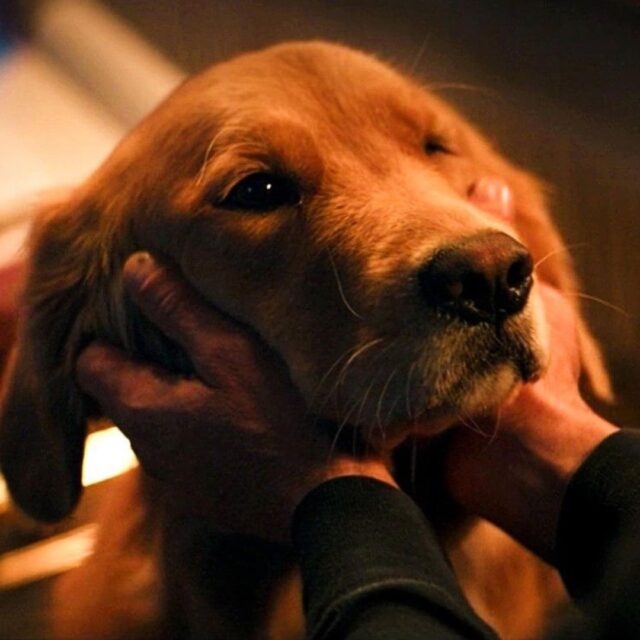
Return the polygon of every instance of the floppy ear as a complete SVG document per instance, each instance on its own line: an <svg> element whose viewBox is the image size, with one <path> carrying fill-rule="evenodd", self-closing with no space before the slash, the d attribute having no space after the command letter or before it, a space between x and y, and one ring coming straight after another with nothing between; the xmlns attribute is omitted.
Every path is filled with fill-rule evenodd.
<svg viewBox="0 0 640 640"><path fill-rule="evenodd" d="M549 216L542 184L525 172L515 170L510 177L516 205L516 223L518 231L531 252L535 263L537 277L561 290L569 295L578 315L577 325L583 372L590 391L599 399L611 403L614 399L609 375L606 368L601 350L587 325L581 312L576 294L580 284L569 251Z"/></svg>
<svg viewBox="0 0 640 640"><path fill-rule="evenodd" d="M31 251L20 315L17 341L4 377L0 410L0 464L12 496L19 507L31 516L44 521L55 521L67 515L75 506L81 491L81 472L86 424L86 412L82 396L73 379L73 366L81 338L83 310L86 306L88 245L82 234L83 216L77 216L69 205L51 207L35 220L31 241Z"/></svg>

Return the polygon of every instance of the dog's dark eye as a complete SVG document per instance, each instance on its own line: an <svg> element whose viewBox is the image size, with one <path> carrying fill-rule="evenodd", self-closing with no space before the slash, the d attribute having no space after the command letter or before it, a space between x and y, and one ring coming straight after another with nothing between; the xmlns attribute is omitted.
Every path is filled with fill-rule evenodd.
<svg viewBox="0 0 640 640"><path fill-rule="evenodd" d="M427 139L424 144L424 149L425 153L429 156L433 156L439 154L452 154L451 150L443 140L439 138L434 136Z"/></svg>
<svg viewBox="0 0 640 640"><path fill-rule="evenodd" d="M301 197L298 186L289 178L266 172L250 174L233 187L229 193L220 204L225 208L255 211L271 211L284 206L294 206L300 203Z"/></svg>

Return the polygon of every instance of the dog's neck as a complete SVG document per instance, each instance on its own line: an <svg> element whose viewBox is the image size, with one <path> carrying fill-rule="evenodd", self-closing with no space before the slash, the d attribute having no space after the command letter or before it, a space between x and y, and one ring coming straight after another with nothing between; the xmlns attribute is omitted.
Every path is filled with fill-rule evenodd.
<svg viewBox="0 0 640 640"><path fill-rule="evenodd" d="M159 482L141 473L150 518L159 518L162 534L161 572L165 575L165 617L171 628L167 636L174 640L181 638L226 638L230 640L262 640L272 637L294 640L302 638L304 621L301 602L301 593L293 549L288 546L248 536L220 533L201 519L195 518L176 517L165 499Z"/></svg>

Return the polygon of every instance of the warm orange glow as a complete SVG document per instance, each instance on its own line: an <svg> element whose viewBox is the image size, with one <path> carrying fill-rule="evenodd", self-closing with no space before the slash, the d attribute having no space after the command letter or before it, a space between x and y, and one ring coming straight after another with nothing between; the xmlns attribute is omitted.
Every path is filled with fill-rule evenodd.
<svg viewBox="0 0 640 640"><path fill-rule="evenodd" d="M64 534L59 535L21 549L3 554L0 558L0 590L13 588L58 574L78 566L91 554L95 538L96 525L86 525Z"/></svg>
<svg viewBox="0 0 640 640"><path fill-rule="evenodd" d="M58 574L80 565L91 552L95 535L96 525L86 525L69 532L17 550L3 554L0 558L0 590L12 588ZM92 434L87 439L82 479L84 487L107 480L137 466L137 460L128 441L115 426ZM8 508L9 496L5 482L0 476L0 513Z"/></svg>
<svg viewBox="0 0 640 640"><path fill-rule="evenodd" d="M87 440L83 467L82 482L85 487L111 478L137 466L137 460L130 446L129 442L121 432L114 426L91 434Z"/></svg>
<svg viewBox="0 0 640 640"><path fill-rule="evenodd" d="M129 442L115 426L91 434L87 439L83 469L82 481L84 486L89 486L107 480L123 473L137 466L138 462L130 446ZM7 508L9 497L5 481L0 477L0 513Z"/></svg>

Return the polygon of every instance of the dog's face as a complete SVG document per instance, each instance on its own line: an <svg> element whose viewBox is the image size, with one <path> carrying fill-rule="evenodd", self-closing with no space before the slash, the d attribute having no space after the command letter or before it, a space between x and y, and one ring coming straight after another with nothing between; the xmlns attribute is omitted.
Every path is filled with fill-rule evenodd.
<svg viewBox="0 0 640 640"><path fill-rule="evenodd" d="M438 99L373 58L336 45L313 43L280 46L219 65L189 81L124 141L103 168L77 192L70 203L47 214L36 231L27 305L31 309L4 404L5 423L11 423L28 388L33 395L35 368L50 368L56 385L72 375L73 359L84 336L97 334L131 343L117 272L129 252L142 247L170 258L208 301L251 326L284 357L294 381L316 414L359 426L368 438L397 440L399 434L416 427L430 433L458 418L496 404L518 384L536 377L545 362L545 328L533 280L540 277L566 289L574 279L535 182L496 154L472 127ZM73 476L82 454L82 401L69 380L51 401L72 394L66 410L81 413L72 426L31 426L32 437L54 444L60 464ZM515 213L509 224L470 204L469 192L483 176L499 176L514 193ZM8 476L19 476L11 457L14 427L5 426L4 466ZM74 317L60 321L60 300L75 287L84 292L62 307ZM47 517L52 505L36 505L24 498L31 511ZM74 498L70 491L52 512L67 511ZM34 480L23 487L16 481L18 497L33 492ZM46 342L43 356L32 353L37 340ZM537 273L533 274L533 262L548 256ZM46 410L33 411L41 422Z"/></svg>
<svg viewBox="0 0 640 640"><path fill-rule="evenodd" d="M158 208L169 212L171 225L158 249L174 258L190 281L214 304L251 325L282 354L313 412L385 433L418 419L425 429L436 427L428 418L451 419L497 403L517 382L537 375L544 360L540 320L531 286L531 257L517 239L518 231L469 203L468 193L479 176L510 172L465 121L419 87L370 57L337 47L310 45L284 48L235 61L197 79L165 111L173 119L175 109L184 108L183 121L192 122L205 115L205 121L187 135L189 154L198 161L188 167L151 143L147 155L167 159L158 183L165 185L166 199L157 205L153 223L137 219L141 245L157 241L154 226ZM170 122L161 117L156 123L157 141L164 145Z"/></svg>

